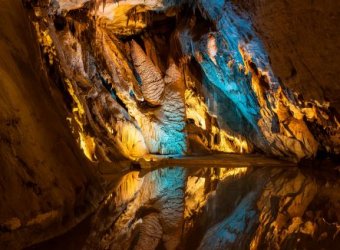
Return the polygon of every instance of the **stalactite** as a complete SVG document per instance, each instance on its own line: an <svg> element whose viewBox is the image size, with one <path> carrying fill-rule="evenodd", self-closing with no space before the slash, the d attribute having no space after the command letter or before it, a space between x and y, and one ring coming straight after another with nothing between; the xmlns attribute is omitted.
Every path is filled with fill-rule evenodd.
<svg viewBox="0 0 340 250"><path fill-rule="evenodd" d="M145 100L153 105L160 105L162 102L165 84L160 72L153 64L150 59L146 56L144 52L138 44L134 40L131 43L131 55L135 68L141 79L141 89Z"/></svg>

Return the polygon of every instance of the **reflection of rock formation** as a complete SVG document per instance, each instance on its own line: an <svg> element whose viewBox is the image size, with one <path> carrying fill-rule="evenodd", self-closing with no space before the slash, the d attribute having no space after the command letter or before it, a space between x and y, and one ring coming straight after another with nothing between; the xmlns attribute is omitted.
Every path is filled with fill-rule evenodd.
<svg viewBox="0 0 340 250"><path fill-rule="evenodd" d="M93 233L87 242L87 249L93 249L93 247L99 249L127 249L131 248L138 249L154 249L160 244L164 245L168 249L176 249L180 240L180 236L183 220L183 199L185 180L185 170L180 168L172 169L160 169L148 174L144 177L140 178L134 172L124 177L112 195L104 204L95 218L95 224ZM122 187L128 187L130 195L126 195L126 188ZM98 243L98 239L103 239L99 242Z"/></svg>
<svg viewBox="0 0 340 250"><path fill-rule="evenodd" d="M332 179L331 176L338 173L325 172L321 178L317 178L314 171L302 171L293 168L287 169L259 169L253 170L244 168L236 169L203 169L187 169L175 168L156 170L141 178L137 177L138 173L127 174L123 179L110 197L98 212L94 219L93 233L86 243L89 249L96 245L99 249L105 249L109 247L116 249L154 249L158 248L173 249L177 247L184 249L249 249L280 249L289 249L302 246L313 246L317 249L323 246L330 250L340 242L339 207L339 195L336 191L340 184L336 178ZM98 239L103 239L98 246ZM122 186L129 187L129 192L126 188Z"/></svg>
<svg viewBox="0 0 340 250"><path fill-rule="evenodd" d="M242 196L237 203L234 203L233 208L221 221L210 227L204 236L199 248L204 249L241 249L245 248L256 249L287 249L304 246L308 248L312 246L317 249L323 245L330 249L340 243L340 238L338 234L339 226L337 222L338 210L338 205L336 201L339 197L335 197L332 188L338 187L339 183L335 180L328 184L322 180L317 180L313 172L303 173L296 169L286 170L274 169L268 172L262 169L255 171L235 182L222 184L218 187L214 198L217 205L207 216L213 218L215 212L226 206L220 198L225 197L227 190L232 187L228 185L236 185L235 197L241 192ZM238 182L253 183L247 188ZM321 205L324 201L328 206ZM261 224L257 228L257 223ZM328 212L323 209L327 208Z"/></svg>

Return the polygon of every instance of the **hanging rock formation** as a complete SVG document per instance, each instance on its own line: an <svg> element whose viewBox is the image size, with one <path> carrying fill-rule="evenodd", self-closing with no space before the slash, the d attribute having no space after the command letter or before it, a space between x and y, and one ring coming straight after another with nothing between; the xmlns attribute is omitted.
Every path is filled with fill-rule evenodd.
<svg viewBox="0 0 340 250"><path fill-rule="evenodd" d="M160 72L152 63L150 59L146 56L144 52L136 42L132 39L131 46L131 56L136 70L138 74L141 79L141 89L144 99L149 103L156 106L162 103L162 98L164 93L164 89L165 85Z"/></svg>

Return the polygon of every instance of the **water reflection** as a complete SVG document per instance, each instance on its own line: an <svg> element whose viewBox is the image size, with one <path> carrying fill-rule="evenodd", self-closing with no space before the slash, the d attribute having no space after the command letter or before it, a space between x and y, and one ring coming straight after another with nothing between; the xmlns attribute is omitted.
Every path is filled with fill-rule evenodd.
<svg viewBox="0 0 340 250"><path fill-rule="evenodd" d="M340 198L338 172L303 170L296 168L189 168L173 167L153 170L142 177L139 172L131 172L122 177L118 185L96 214L94 218L92 232L86 243L86 249L147 249L264 249L289 248L309 245L311 250L316 247L330 247L339 243Z"/></svg>

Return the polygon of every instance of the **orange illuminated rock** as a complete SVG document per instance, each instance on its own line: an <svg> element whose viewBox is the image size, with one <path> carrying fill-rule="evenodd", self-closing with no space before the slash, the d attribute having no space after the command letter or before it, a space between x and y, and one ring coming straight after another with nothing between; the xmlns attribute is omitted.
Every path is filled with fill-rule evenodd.
<svg viewBox="0 0 340 250"><path fill-rule="evenodd" d="M141 79L141 84L142 82L141 88L144 98L146 101L153 105L159 105L161 104L165 86L164 81L160 72L153 64L151 60L146 55L139 45L135 41L131 41L131 55L135 68Z"/></svg>

